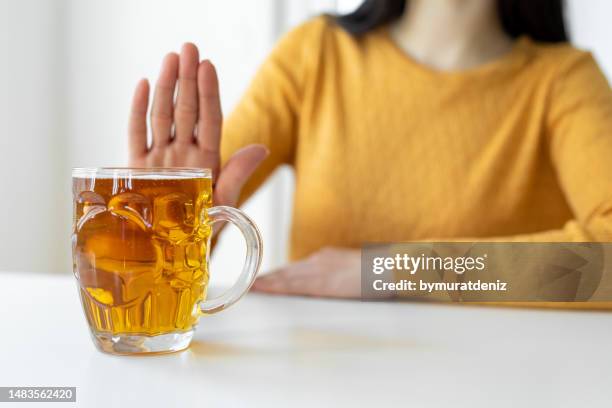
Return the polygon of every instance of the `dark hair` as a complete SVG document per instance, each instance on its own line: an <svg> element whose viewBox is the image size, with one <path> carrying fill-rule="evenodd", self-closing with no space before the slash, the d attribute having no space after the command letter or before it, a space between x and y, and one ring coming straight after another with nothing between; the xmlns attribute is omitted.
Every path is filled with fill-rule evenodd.
<svg viewBox="0 0 612 408"><path fill-rule="evenodd" d="M502 25L507 34L514 38L525 35L536 41L547 42L567 42L568 38L564 20L564 0L496 0L499 17ZM350 33L357 36L368 32L380 26L398 19L402 16L409 0L365 0L356 10L350 13L336 17L337 23Z"/></svg>

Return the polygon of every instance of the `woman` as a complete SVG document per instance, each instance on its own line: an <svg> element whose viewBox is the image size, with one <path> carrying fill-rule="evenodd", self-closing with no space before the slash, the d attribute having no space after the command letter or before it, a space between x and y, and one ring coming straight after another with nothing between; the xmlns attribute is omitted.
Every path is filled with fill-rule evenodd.
<svg viewBox="0 0 612 408"><path fill-rule="evenodd" d="M153 146L146 143L149 86L145 79L137 85L130 124L130 154L132 166L178 166L211 167L216 175L216 204L236 205L250 195L278 165L286 163L295 167L296 185L291 241L291 264L258 280L253 288L264 292L340 297L360 296L359 250L362 242L419 240L604 241L612 240L612 91L590 54L568 46L560 0L367 0L356 12L338 18L318 17L290 32L265 61L238 107L222 125L217 79L212 63L200 60L195 46L186 43L179 55L171 53L164 60L151 109ZM173 97L178 82L176 101Z"/></svg>

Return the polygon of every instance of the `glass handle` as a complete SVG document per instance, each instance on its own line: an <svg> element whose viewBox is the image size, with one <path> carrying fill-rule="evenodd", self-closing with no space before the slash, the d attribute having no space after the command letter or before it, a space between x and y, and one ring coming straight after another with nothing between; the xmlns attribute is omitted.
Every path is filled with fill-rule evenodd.
<svg viewBox="0 0 612 408"><path fill-rule="evenodd" d="M229 307L238 301L243 295L247 293L254 281L260 268L262 256L263 246L261 236L257 227L251 219L241 211L232 207L222 206L217 206L207 209L207 214L210 219L211 224L221 221L228 221L235 225L241 232L246 242L246 259L241 273L236 283L222 295L216 298L202 301L199 305L201 314L213 314L221 311Z"/></svg>

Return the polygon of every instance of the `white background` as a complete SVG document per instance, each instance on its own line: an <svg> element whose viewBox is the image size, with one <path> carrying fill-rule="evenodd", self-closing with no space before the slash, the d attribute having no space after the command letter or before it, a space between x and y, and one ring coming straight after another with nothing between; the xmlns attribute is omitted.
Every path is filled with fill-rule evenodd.
<svg viewBox="0 0 612 408"><path fill-rule="evenodd" d="M70 168L74 166L106 166L126 164L126 121L133 85L142 77L155 78L163 54L178 49L184 41L196 42L204 56L215 62L220 73L224 111L231 111L255 71L280 35L292 26L323 11L349 11L358 4L359 0L158 0L1 0L0 5L0 126L0 184L3 196L0 201L0 270L71 273L69 236L71 220ZM284 262L291 203L292 180L290 171L286 169L277 174L244 208L262 228L266 249L264 267L268 269ZM608 0L574 0L569 2L569 17L575 45L593 50L608 77L612 78L612 29L608 21L612 14L612 3ZM213 263L213 278L225 284L235 276L241 260L236 254L243 247L234 231L223 239Z"/></svg>

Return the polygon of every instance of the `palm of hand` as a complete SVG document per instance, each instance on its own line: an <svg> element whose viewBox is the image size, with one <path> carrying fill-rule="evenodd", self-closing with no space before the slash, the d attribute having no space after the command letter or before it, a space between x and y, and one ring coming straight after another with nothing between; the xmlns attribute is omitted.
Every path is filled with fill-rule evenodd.
<svg viewBox="0 0 612 408"><path fill-rule="evenodd" d="M221 170L220 144L221 138L222 118L217 74L213 65L207 60L200 62L198 50L193 44L185 44L180 55L171 52L164 59L156 86L150 113L152 144L147 144L147 113L149 109L149 82L143 79L139 82L134 93L129 124L129 165L133 167L180 167L211 168L216 185L214 197L216 204L235 206L241 189L252 174L268 154L267 147L260 145L248 145L234 154ZM178 91L175 99L175 90L178 85Z"/></svg>

